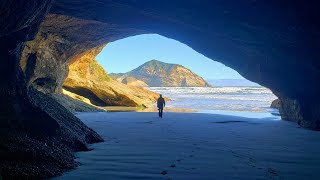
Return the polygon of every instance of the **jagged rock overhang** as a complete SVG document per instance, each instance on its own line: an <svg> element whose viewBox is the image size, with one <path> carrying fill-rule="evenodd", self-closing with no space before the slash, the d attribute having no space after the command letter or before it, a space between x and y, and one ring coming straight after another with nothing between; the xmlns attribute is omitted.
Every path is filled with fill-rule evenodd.
<svg viewBox="0 0 320 180"><path fill-rule="evenodd" d="M294 109L299 109L299 116L290 117L297 120L304 116L307 121L314 121L317 113L318 101L320 86L317 82L320 76L320 64L317 60L319 49L319 23L315 23L318 18L316 4L299 2L259 1L200 1L158 1L133 1L129 0L111 1L81 1L71 0L66 3L61 0L56 0L51 9L51 13L75 17L80 19L91 20L114 25L124 28L159 34L179 41L190 46L197 51L236 70L246 78L269 88L284 101L283 107L290 107ZM130 35L124 33L123 37ZM305 112L310 108L314 110ZM291 110L281 112L292 112Z"/></svg>
<svg viewBox="0 0 320 180"><path fill-rule="evenodd" d="M88 2L72 1L65 2L56 0L50 12L76 17L80 19L92 20L115 25L122 28L127 28L160 34L177 40L188 45L194 49L210 58L221 62L231 67L247 78L270 88L277 94L293 97L306 96L305 90L296 86L296 80L303 86L309 86L319 75L304 63L304 59L316 59L315 47L309 47L316 42L311 35L317 32L312 32L311 25L304 18L311 17L314 9L308 5L303 9L306 5L292 3L249 1L234 2L208 1L189 1L185 2L175 1L164 1L158 2L138 1L92 1ZM285 66L294 71L286 73L283 68ZM320 89L309 89L312 95ZM311 80L305 81L302 77L307 75ZM305 30L309 31L310 35L303 34ZM124 33L123 37L130 36ZM298 70L304 68L303 72Z"/></svg>
<svg viewBox="0 0 320 180"><path fill-rule="evenodd" d="M42 26L41 32L45 33L49 32L56 35L63 34L64 41L59 41L68 44L65 48L61 48L62 61L67 62L74 57L103 43L110 42L130 36L145 33L156 33L179 41L188 45L192 48L210 58L220 62L236 70L246 78L269 88L281 99L292 100L300 103L289 103L291 107L295 104L313 104L317 108L320 86L317 82L320 76L320 64L317 60L319 45L319 26L313 22L316 18L316 10L311 4L291 2L287 4L275 1L243 1L239 2L219 1L173 1L163 1L159 2L122 0L116 1L81 1L71 0L67 2L60 0L55 0L50 12Z"/></svg>

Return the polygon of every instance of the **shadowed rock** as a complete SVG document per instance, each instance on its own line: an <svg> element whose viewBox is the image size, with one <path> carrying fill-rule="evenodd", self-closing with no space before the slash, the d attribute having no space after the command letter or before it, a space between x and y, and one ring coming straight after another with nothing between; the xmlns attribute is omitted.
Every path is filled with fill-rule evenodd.
<svg viewBox="0 0 320 180"><path fill-rule="evenodd" d="M204 0L178 1L167 0L161 1L101 0L62 0L24 1L20 0L14 1L5 0L0 3L1 20L0 39L0 106L1 148L0 171L4 178L10 175L22 176L26 175L43 178L55 175L75 166L72 151L84 149L84 143L102 141L99 137L47 94L61 92L63 83L68 73L68 67L72 59L76 59L89 50L122 38L143 33L156 33L179 41L208 57L233 68L246 78L269 88L279 97L281 104L280 112L283 119L297 122L305 128L320 130L320 100L319 95L320 61L318 60L320 49L318 6L316 1L255 1L249 0L237 1ZM44 161L32 161L33 157L40 158ZM27 153L26 146L31 149ZM47 12L52 4L49 14ZM37 153L37 157L31 155ZM43 22L39 31L39 26Z"/></svg>
<svg viewBox="0 0 320 180"><path fill-rule="evenodd" d="M273 100L270 106L272 108L280 109L280 100L279 99L275 99L274 102Z"/></svg>
<svg viewBox="0 0 320 180"><path fill-rule="evenodd" d="M55 71L62 72L55 80L57 85L54 90L60 89L67 70L67 63L80 54L100 45L133 35L145 33L156 33L179 41L188 45L192 48L206 56L222 63L236 70L244 77L271 89L283 102L288 104L284 107L292 109L299 109L298 104L303 104L298 116L289 114L290 110L281 112L282 117L290 117L293 122L299 119L314 126L305 126L311 129L320 129L319 112L319 98L318 94L320 87L317 82L320 76L319 65L317 59L319 48L319 26L315 23L317 18L315 6L312 2L304 3L291 2L287 3L275 1L266 2L260 1L244 1L238 2L222 1L189 1L185 2L175 1L162 1L161 3L141 0L140 2L127 0L116 2L106 0L102 2L96 1L85 2L72 0L67 2L60 0L56 0L53 5L41 28L37 44L50 44L43 46L37 46L29 51L41 55L42 49L49 48L50 56L55 57L56 61L48 61L44 58L39 57L37 61L46 63L61 62L62 66L58 65ZM40 68L37 72L46 72ZM293 101L298 103L289 103Z"/></svg>

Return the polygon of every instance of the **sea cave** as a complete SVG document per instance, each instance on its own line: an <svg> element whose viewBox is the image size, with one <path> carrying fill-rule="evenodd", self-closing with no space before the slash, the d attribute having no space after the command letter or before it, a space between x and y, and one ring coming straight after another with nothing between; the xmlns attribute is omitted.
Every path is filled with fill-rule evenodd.
<svg viewBox="0 0 320 180"><path fill-rule="evenodd" d="M20 178L27 177L49 178L79 166L74 159L74 152L91 150L88 144L96 143L104 141L102 137L92 129L88 127L71 112L59 103L53 95L61 93L63 87L80 91L87 91L64 84L71 64L85 57L95 57L107 43L131 36L143 34L158 34L182 42L207 57L220 62L234 69L247 79L269 88L279 99L281 118L310 130L320 131L320 105L318 97L319 92L320 64L317 59L320 51L320 28L317 2L304 2L292 1L288 2L272 1L223 1L217 0L189 1L105 0L71 0L15 1L5 0L0 3L1 20L0 39L0 59L2 63L0 67L0 126L1 130L0 147L0 175L5 179L12 177ZM119 100L115 94L114 99L94 102L107 104L127 102L136 105L140 103L123 98Z"/></svg>

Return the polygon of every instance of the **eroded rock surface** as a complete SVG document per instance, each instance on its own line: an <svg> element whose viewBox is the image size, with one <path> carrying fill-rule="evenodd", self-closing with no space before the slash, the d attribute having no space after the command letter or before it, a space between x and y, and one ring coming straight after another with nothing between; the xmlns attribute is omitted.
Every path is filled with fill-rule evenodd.
<svg viewBox="0 0 320 180"><path fill-rule="evenodd" d="M95 59L96 55L102 50L103 46L90 50L84 54L80 57L75 57L78 59L73 59L69 67L69 73L62 87L69 91L82 96L90 100L90 103L99 106L137 106L148 107L152 105L156 101L159 96L158 94L138 87L130 86L124 84L110 78L102 67L98 63Z"/></svg>
<svg viewBox="0 0 320 180"><path fill-rule="evenodd" d="M96 48L108 42L125 37L129 34L132 35L138 34L143 32L133 29L119 28L115 25L100 22L93 20L86 20L68 16L53 14L48 14L41 25L40 29L34 40L28 42L23 52L20 64L26 75L27 81L29 86L32 86L41 91L47 93L57 93L61 92L63 84L68 74L68 67L72 60L74 60L82 56L82 54L93 48Z"/></svg>
<svg viewBox="0 0 320 180"><path fill-rule="evenodd" d="M51 0L35 1L7 1L5 0L0 2L1 21L0 40L0 58L1 62L0 71L0 156L0 178L7 179L28 179L26 178L41 179L51 177L77 166L73 154L75 151L88 150L87 144L102 141L101 137L85 125L77 118L57 102L51 97L40 92L27 84L26 77L20 67L19 64L23 50L27 41L34 39L40 25L51 4Z"/></svg>
<svg viewBox="0 0 320 180"><path fill-rule="evenodd" d="M299 112L305 124L320 124L320 118L316 118L318 111L320 86L318 82L320 77L320 65L318 59L320 48L320 30L316 2L307 2L253 1L249 0L243 1L223 1L217 0L191 1L171 1L167 0L159 2L149 1L133 1L129 0L113 1L95 1L85 2L72 0L67 3L62 0L56 0L50 12L57 14L75 17L81 19L97 21L103 23L116 25L122 28L129 28L159 34L179 41L186 44L197 51L210 58L220 62L236 70L246 78L269 88L281 99L290 99L301 104L309 104ZM298 116L290 116L292 121L297 121ZM318 127L309 127L307 128L316 129Z"/></svg>

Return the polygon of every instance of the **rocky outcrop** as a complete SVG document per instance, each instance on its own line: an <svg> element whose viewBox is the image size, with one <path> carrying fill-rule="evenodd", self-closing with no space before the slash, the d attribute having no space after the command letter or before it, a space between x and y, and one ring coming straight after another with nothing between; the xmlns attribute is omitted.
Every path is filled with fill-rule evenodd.
<svg viewBox="0 0 320 180"><path fill-rule="evenodd" d="M306 100L302 101L300 101L296 99L284 98L280 98L280 107L279 111L282 118L282 119L296 122L302 127L315 130L320 130L320 122L318 121L313 120L315 119L319 119L320 117L320 103L316 100L314 100L306 102Z"/></svg>
<svg viewBox="0 0 320 180"><path fill-rule="evenodd" d="M274 99L276 100L273 100L270 106L270 108L280 109L280 100L278 99Z"/></svg>
<svg viewBox="0 0 320 180"><path fill-rule="evenodd" d="M301 126L309 129L320 130L320 123L316 121L312 121L312 119L319 118L320 118L320 105L319 103L315 101L311 101L307 103L300 103L302 102L295 99L285 98L280 98L273 101L270 107L273 108L279 109L279 112L283 120L293 121L297 123L297 124Z"/></svg>
<svg viewBox="0 0 320 180"><path fill-rule="evenodd" d="M97 106L134 106L149 107L156 101L159 96L158 94L138 87L130 86L124 84L110 78L104 70L98 63L95 59L96 55L102 50L103 46L98 48L90 50L81 56L74 59L72 64L70 64L69 69L69 73L63 85L64 88L69 91L82 96L90 100L90 103Z"/></svg>
<svg viewBox="0 0 320 180"><path fill-rule="evenodd" d="M145 63L137 68L130 71L126 73L116 74L110 74L111 76L124 83L130 84L134 84L143 85L140 81L144 82L147 86L154 87L209 87L210 85L201 77L194 73L190 70L180 65L176 64L172 64L166 63L156 60L152 60Z"/></svg>
<svg viewBox="0 0 320 180"><path fill-rule="evenodd" d="M143 87L149 87L147 86L149 85L144 82L137 79L133 77L129 76L130 77L126 77L121 80L122 83L125 84L132 86Z"/></svg>
<svg viewBox="0 0 320 180"><path fill-rule="evenodd" d="M54 99L68 110L73 113L82 112L105 112L105 110L97 106L95 106L91 104L89 99L86 98L76 94L63 90L63 93L52 94L52 96Z"/></svg>

